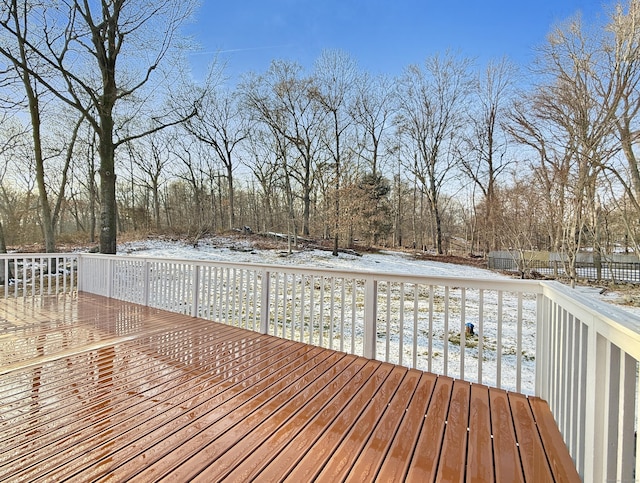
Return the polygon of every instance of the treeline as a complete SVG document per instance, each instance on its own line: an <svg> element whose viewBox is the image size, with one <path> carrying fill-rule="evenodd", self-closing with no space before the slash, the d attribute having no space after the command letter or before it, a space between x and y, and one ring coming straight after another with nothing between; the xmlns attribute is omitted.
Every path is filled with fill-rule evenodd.
<svg viewBox="0 0 640 483"><path fill-rule="evenodd" d="M73 235L93 242L105 228L105 177L116 176L114 217L118 232L174 232L194 236L241 228L331 240L335 251L357 243L379 246L409 246L444 253L454 249L479 255L495 249L560 251L573 260L580 250L638 250L640 211L640 173L636 157L640 133L637 114L640 107L640 0L610 6L602 23L585 25L579 15L553 28L538 50L535 64L518 69L505 58L481 66L452 51L434 55L396 77L374 76L359 69L356 60L342 51L324 51L309 71L292 61L274 60L266 72L250 72L230 86L219 63L214 62L203 82L193 82L184 65L175 60L156 83L136 84L113 110L113 174L105 166L105 132L90 98L79 111L63 99L67 86L34 75L39 65L16 62L6 30L12 27L5 17L0 53L11 61L3 74L0 210L2 221L1 241L10 245ZM34 144L33 93L37 94L39 143ZM129 62L119 82L141 73Z"/></svg>

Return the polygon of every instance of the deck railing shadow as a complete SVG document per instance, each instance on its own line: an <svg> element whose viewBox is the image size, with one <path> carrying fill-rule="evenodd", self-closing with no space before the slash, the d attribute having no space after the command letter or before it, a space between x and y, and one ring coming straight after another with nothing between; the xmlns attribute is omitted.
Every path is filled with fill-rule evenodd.
<svg viewBox="0 0 640 483"><path fill-rule="evenodd" d="M640 319L614 307L594 300L555 282L517 280L452 278L283 266L112 256L95 254L23 255L4 255L5 280L9 279L8 266L21 267L23 276L5 285L4 297L82 291L203 318L256 331L519 392L537 395L547 400L583 481L635 481L640 474L636 444L640 398L638 375L640 367ZM54 279L46 277L42 266L64 267Z"/></svg>

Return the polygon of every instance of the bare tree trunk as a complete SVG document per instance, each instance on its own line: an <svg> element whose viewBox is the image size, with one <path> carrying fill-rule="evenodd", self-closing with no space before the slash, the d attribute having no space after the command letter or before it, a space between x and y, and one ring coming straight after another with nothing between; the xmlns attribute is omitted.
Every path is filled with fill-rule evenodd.
<svg viewBox="0 0 640 483"><path fill-rule="evenodd" d="M234 178L232 170L232 166L230 162L226 165L227 171L227 175L228 197L228 201L229 205L228 210L228 214L229 230L233 229L235 225L235 213L234 190Z"/></svg>
<svg viewBox="0 0 640 483"><path fill-rule="evenodd" d="M35 107L35 112L32 112L32 122L34 146L34 154L36 158L36 178L40 200L42 227L44 238L44 249L46 253L50 253L55 252L55 233L45 180L44 163L42 156L40 132L40 125L38 109Z"/></svg>
<svg viewBox="0 0 640 483"><path fill-rule="evenodd" d="M437 205L433 211L435 226L436 248L438 254L442 255L444 252L443 247L442 224L441 216L439 207Z"/></svg>
<svg viewBox="0 0 640 483"><path fill-rule="evenodd" d="M339 222L340 216L340 170L339 161L336 161L336 174L335 189L334 193L335 197L334 204L334 229L333 252L332 251L333 256L338 256L339 240L339 234L340 226Z"/></svg>
<svg viewBox="0 0 640 483"><path fill-rule="evenodd" d="M92 174L90 181L89 190L89 207L90 211L89 215L90 217L89 238L91 243L94 243L96 239L96 234L95 236L97 222L96 215L96 191L95 182Z"/></svg>
<svg viewBox="0 0 640 483"><path fill-rule="evenodd" d="M55 252L55 233L45 180L44 163L42 148L41 125L39 98L35 88L32 84L32 78L28 64L25 46L27 42L21 36L18 40L18 45L20 53L20 59L14 60L14 64L19 74L23 84L27 98L32 130L32 135L36 176L36 181L40 200L42 227L44 238L44 251L47 253ZM20 30L17 10L14 10L16 30Z"/></svg>
<svg viewBox="0 0 640 483"><path fill-rule="evenodd" d="M156 230L160 230L161 226L160 211L159 183L158 177L154 177L152 181L152 191L154 211L155 225Z"/></svg>
<svg viewBox="0 0 640 483"><path fill-rule="evenodd" d="M117 240L116 181L114 155L114 145L112 137L113 133L113 120L111 116L111 110L105 106L105 113L101 114L101 132L99 149L100 161L99 173L101 182L100 189L101 210L100 225L100 252L106 254L115 254L117 250ZM115 81L113 84L113 95L115 95ZM108 90L104 97L109 97Z"/></svg>

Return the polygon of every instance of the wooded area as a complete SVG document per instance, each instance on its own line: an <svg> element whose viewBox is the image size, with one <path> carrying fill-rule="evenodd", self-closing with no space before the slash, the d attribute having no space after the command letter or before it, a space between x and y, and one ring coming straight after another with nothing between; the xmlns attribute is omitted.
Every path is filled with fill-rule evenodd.
<svg viewBox="0 0 640 483"><path fill-rule="evenodd" d="M553 27L534 64L519 69L504 57L481 67L461 53L446 52L433 55L394 78L368 74L347 52L325 50L309 72L294 62L275 59L266 72L248 72L239 80L228 80L221 62L213 62L205 79L197 80L190 74L179 29L195 10L193 3L175 0L91 2L68 0L59 3L3 0L0 29L0 247L42 241L45 251L55 251L57 241L72 239L98 243L102 252L114 254L119 233L175 233L193 237L247 226L256 232L271 232L330 240L335 252L355 244L412 247L444 253L454 250L482 255L493 249L558 251L573 261L584 247L597 252L638 251L640 211L640 171L637 160L640 99L640 0L631 0L608 7L602 24L584 24L579 15Z"/></svg>

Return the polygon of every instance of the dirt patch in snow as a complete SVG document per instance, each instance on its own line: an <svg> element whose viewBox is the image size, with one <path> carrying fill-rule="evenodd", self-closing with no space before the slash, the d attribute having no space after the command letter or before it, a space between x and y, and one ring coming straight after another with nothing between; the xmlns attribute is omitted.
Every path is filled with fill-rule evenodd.
<svg viewBox="0 0 640 483"><path fill-rule="evenodd" d="M418 252L420 253L414 253L415 258L419 260L434 261L459 265L464 265L473 266L479 268L487 268L487 262L485 259L478 257L466 257L451 255L434 255Z"/></svg>

